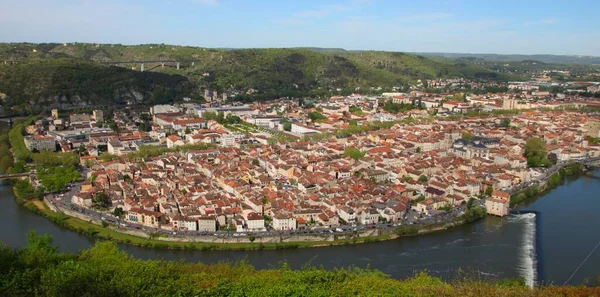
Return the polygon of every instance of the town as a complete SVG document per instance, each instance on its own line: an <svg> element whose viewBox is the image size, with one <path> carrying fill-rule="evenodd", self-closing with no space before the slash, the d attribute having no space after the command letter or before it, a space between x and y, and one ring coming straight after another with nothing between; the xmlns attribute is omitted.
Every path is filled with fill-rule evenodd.
<svg viewBox="0 0 600 297"><path fill-rule="evenodd" d="M75 183L50 195L52 203L60 209L75 209L87 215L134 229L202 234L226 231L244 234L277 231L314 233L392 227L451 219L465 214L472 205L484 206L489 215L508 216L512 193L547 179L552 168L575 161L600 157L600 118L595 110L600 106L600 100L586 94L598 93L598 84L581 82L560 84L560 92L542 91L552 86L547 81L512 82L500 87L502 91L477 94L460 91L467 86L469 90L498 87L497 83L470 82L462 79L420 81L407 92L382 92L377 95L354 94L318 100L284 98L247 104L226 102L228 96L205 92L205 103L186 103L125 108L108 112L98 109L85 113L60 114L58 110L26 127L25 145L31 152L50 151L77 152L84 181ZM425 84L428 89L453 87L453 93L421 91ZM34 179L34 187L45 185Z"/></svg>

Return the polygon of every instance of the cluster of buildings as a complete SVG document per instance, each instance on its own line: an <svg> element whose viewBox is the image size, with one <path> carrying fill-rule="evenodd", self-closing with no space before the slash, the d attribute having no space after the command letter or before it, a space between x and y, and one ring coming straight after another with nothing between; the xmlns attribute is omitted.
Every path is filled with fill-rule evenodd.
<svg viewBox="0 0 600 297"><path fill-rule="evenodd" d="M600 145L589 141L586 136L599 137L600 119L586 114L562 111L529 111L507 116L454 119L439 117L432 118L418 110L400 116L422 117L422 121L396 122L391 128L347 135L327 136L314 140L275 143L270 145L260 142L241 144L244 139L261 137L245 134L227 144L223 140L225 135L236 135L231 130L215 121L198 118L187 112L169 110L164 113L154 113L153 134L164 129L176 132L163 138L173 146L197 141L217 144L211 149L170 153L133 162L125 160L95 163L88 174L90 179L72 199L73 203L86 207L93 207L95 195L103 191L110 197L112 208L121 208L127 212L126 220L154 228L211 232L220 229L240 231L291 230L313 226L337 226L341 224L371 224L381 221L395 222L402 219L406 212L412 209L424 215L446 211L474 199L481 199L490 188L493 194L486 201L488 212L497 215L507 215L510 188L536 179L540 172L528 168L524 155L526 139L537 136L544 141L548 152L556 155L557 161L600 156ZM317 109L327 118L317 124L304 120L308 111L285 101L251 106L240 110L245 113L249 109L264 117L298 119L292 124L314 127L316 134L349 126L348 119L353 119L359 123L367 123L373 114L378 114L376 101L353 98L338 98ZM365 155L356 159L344 154L347 148L359 149ZM237 114L246 121L257 121L255 114ZM360 107L364 112L351 113L348 106ZM501 125L508 118L509 126ZM180 134L189 127L189 134ZM160 136L153 141L162 142Z"/></svg>

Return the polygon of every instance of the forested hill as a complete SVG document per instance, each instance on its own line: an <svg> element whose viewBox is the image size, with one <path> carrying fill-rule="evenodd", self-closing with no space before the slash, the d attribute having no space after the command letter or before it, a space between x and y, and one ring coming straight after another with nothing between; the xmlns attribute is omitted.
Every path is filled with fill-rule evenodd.
<svg viewBox="0 0 600 297"><path fill-rule="evenodd" d="M0 44L0 93L6 94L11 100L2 100L5 111L12 109L24 110L58 103L66 105L109 103L134 99L141 102L160 101L165 97L199 96L203 87L222 91L245 93L250 89L256 90L257 99L284 96L324 95L333 90L341 89L346 92L375 87L389 88L422 79L445 77L457 77L508 80L510 77L477 65L461 62L432 60L421 56L403 53L366 51L361 52L319 51L310 48L282 49L244 49L234 50L165 45L144 45L134 46L81 44L20 44ZM174 61L163 65L159 63L145 63L145 72L140 72L142 66L138 63L109 65L120 61ZM180 69L176 69L175 61L181 61ZM160 95L154 94L158 87Z"/></svg>
<svg viewBox="0 0 600 297"><path fill-rule="evenodd" d="M40 237L31 232L28 236L28 246L19 251L0 245L0 296L156 296L412 296L416 297L435 296L457 297L484 296L537 296L541 297L568 296L599 296L600 287L571 287L547 286L531 290L518 280L485 280L475 276L469 277L467 272L456 281L446 282L422 272L407 280L395 280L380 272L355 268L329 270L308 266L301 270L292 270L284 262L280 267L266 270L257 270L245 263L224 263L213 265L136 259L117 249L113 242L99 242L93 247L78 254L63 254L58 252L49 236Z"/></svg>

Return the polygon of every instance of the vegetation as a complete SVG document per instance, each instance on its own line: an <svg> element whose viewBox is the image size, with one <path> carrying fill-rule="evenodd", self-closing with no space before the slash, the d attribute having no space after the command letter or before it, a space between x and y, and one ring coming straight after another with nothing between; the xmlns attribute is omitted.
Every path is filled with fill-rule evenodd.
<svg viewBox="0 0 600 297"><path fill-rule="evenodd" d="M308 118L310 118L312 122L318 122L322 121L327 120L327 117L317 111L312 111L308 113Z"/></svg>
<svg viewBox="0 0 600 297"><path fill-rule="evenodd" d="M414 108L414 106L410 104L398 103L394 103L390 100L389 100L383 105L383 109L387 112L396 114L397 113L405 112Z"/></svg>
<svg viewBox="0 0 600 297"><path fill-rule="evenodd" d="M467 209L465 212L461 217L465 222L470 223L482 218L487 215L487 210L481 207L472 207Z"/></svg>
<svg viewBox="0 0 600 297"><path fill-rule="evenodd" d="M0 67L0 90L10 97L2 104L5 110L15 110L21 113L36 113L53 103L58 103L54 96L64 97L66 101L62 102L79 106L82 102L86 103L91 102L94 106L105 105L123 104L127 101L153 104L170 102L175 98L190 94L192 85L185 77L152 72L139 72L119 67L102 65L80 59L46 57L38 60L26 60L21 64ZM143 98L136 97L135 93L140 94Z"/></svg>
<svg viewBox="0 0 600 297"><path fill-rule="evenodd" d="M355 148L349 147L344 150L344 155L351 158L355 160L358 160L362 158L367 153Z"/></svg>
<svg viewBox="0 0 600 297"><path fill-rule="evenodd" d="M525 150L525 157L527 157L529 167L546 167L551 164L547 157L547 152L545 146L546 146L545 142L541 138L535 137L531 137L526 141Z"/></svg>
<svg viewBox="0 0 600 297"><path fill-rule="evenodd" d="M590 136L586 136L585 139L590 143L594 143L599 144L600 142L600 138L598 138Z"/></svg>
<svg viewBox="0 0 600 297"><path fill-rule="evenodd" d="M13 44L0 44L0 56L5 61L17 61L14 65L0 65L0 91L8 95L8 100L2 103L4 110L14 113L33 113L58 102L80 106L84 103L107 106L129 102L153 104L178 101L187 96L196 101L201 100L202 91L206 88L220 91L240 92L232 99L246 101L284 97L322 97L336 94L347 95L353 92L356 87L367 88L374 86L381 86L387 89L421 79L460 77L472 79L489 79L506 81L515 78L471 63L435 60L410 54L390 52L326 52L307 49L260 49L222 50L166 45L141 45L137 46L78 44ZM164 68L158 63L145 63L146 72L139 72L140 63L120 64L121 67L105 65L100 62L139 60L195 60L193 66L191 62L181 63L179 71L175 67L175 63L166 63ZM252 88L253 95L245 95Z"/></svg>
<svg viewBox="0 0 600 297"><path fill-rule="evenodd" d="M483 279L471 276L461 276L452 282L446 282L422 272L404 280L396 280L376 270L353 268L338 268L330 271L308 265L299 270L292 270L286 262L277 267L259 271L245 262L223 263L213 265L136 259L119 250L113 242L99 242L92 247L77 254L65 254L58 252L50 236L39 236L32 232L28 236L28 245L22 249L14 249L4 246L0 248L0 294L5 296L218 296L433 296L596 296L600 291L598 287L568 287L546 286L531 290L518 280Z"/></svg>
<svg viewBox="0 0 600 297"><path fill-rule="evenodd" d="M349 107L349 112L356 115L363 115L365 114L361 108L354 105L353 105Z"/></svg>
<svg viewBox="0 0 600 297"><path fill-rule="evenodd" d="M463 132L461 138L467 142L469 142L473 139L473 135L471 133L467 132Z"/></svg>

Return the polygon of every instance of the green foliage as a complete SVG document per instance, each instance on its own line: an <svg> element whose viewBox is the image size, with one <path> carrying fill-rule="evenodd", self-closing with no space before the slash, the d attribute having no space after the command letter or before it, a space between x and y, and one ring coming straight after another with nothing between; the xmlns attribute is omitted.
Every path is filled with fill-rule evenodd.
<svg viewBox="0 0 600 297"><path fill-rule="evenodd" d="M284 131L291 131L292 127L292 123L288 121L283 123L283 127Z"/></svg>
<svg viewBox="0 0 600 297"><path fill-rule="evenodd" d="M415 107L411 104L397 103L393 103L392 100L389 100L383 105L383 109L387 112L396 114L397 113L401 113L412 109Z"/></svg>
<svg viewBox="0 0 600 297"><path fill-rule="evenodd" d="M344 150L344 155L351 158L355 160L358 160L362 158L366 153L356 148L349 147Z"/></svg>
<svg viewBox="0 0 600 297"><path fill-rule="evenodd" d="M308 113L308 118L310 118L312 122L319 122L327 120L327 117L326 117L322 114L317 111L312 111Z"/></svg>
<svg viewBox="0 0 600 297"><path fill-rule="evenodd" d="M421 175L418 180L420 182L427 182L428 180L428 179L425 175Z"/></svg>
<svg viewBox="0 0 600 297"><path fill-rule="evenodd" d="M109 197L106 193L102 192L99 192L94 196L92 200L93 206L100 209L104 209L108 208L111 204L111 201Z"/></svg>
<svg viewBox="0 0 600 297"><path fill-rule="evenodd" d="M487 196L491 196L493 192L493 188L491 185L487 187L485 193Z"/></svg>
<svg viewBox="0 0 600 297"><path fill-rule="evenodd" d="M513 77L473 63L427 58L406 53L369 51L355 52L327 52L308 49L256 49L222 50L166 45L143 45L136 46L77 44L13 44L0 44L0 55L6 60L17 61L16 65L0 65L0 90L10 96L6 109L18 112L35 112L47 107L37 99L64 95L69 102L74 102L74 95L80 95L84 101L102 105L111 105L134 99L131 90L142 94L144 103L154 104L177 101L186 96L200 101L200 92L205 88L226 91L232 89L243 92L232 100L248 101L284 97L325 97L336 94L348 95L357 87L367 88L374 86L392 87L421 79L460 77L471 79L509 80ZM153 60L180 61L195 59L193 67L190 62L183 63L178 71L173 63L167 63L164 68L157 64L147 63L145 72L130 70L140 64L123 64L119 67L101 64L94 61L120 61ZM251 96L244 93L249 89L256 90Z"/></svg>
<svg viewBox="0 0 600 297"><path fill-rule="evenodd" d="M18 201L23 202L23 201L31 198L34 194L34 189L31 183L27 180L18 180L14 183L13 188L13 190L16 197Z"/></svg>
<svg viewBox="0 0 600 297"><path fill-rule="evenodd" d="M356 115L363 115L365 114L361 108L354 105L353 105L349 107L349 112Z"/></svg>
<svg viewBox="0 0 600 297"><path fill-rule="evenodd" d="M502 118L501 121L500 126L505 128L509 128L511 123L511 120L508 118Z"/></svg>
<svg viewBox="0 0 600 297"><path fill-rule="evenodd" d="M585 138L589 143L593 143L598 144L600 143L600 138L598 138L590 136L586 136Z"/></svg>
<svg viewBox="0 0 600 297"><path fill-rule="evenodd" d="M463 215L460 217L463 219L468 223L474 222L475 221L484 217L487 213L486 209L485 209L481 207L472 207L474 208L467 209Z"/></svg>
<svg viewBox="0 0 600 297"><path fill-rule="evenodd" d="M525 150L524 154L528 161L528 165L531 167L546 167L551 164L547 157L547 152L545 146L545 142L541 138L535 137L531 137L526 141Z"/></svg>
<svg viewBox="0 0 600 297"><path fill-rule="evenodd" d="M37 178L38 178L43 186L48 190L52 192L56 192L64 190L69 183L79 180L81 177L80 173L73 167L67 166L58 166L46 167L38 166L36 169Z"/></svg>
<svg viewBox="0 0 600 297"><path fill-rule="evenodd" d="M137 100L131 94L131 90L144 95L146 103L155 104L171 102L176 98L191 94L192 84L184 76L163 74L154 72L144 72L134 71L126 68L104 65L80 59L55 59L49 56L37 61L28 61L7 67L0 67L0 89L10 97L5 104L6 109L11 108L19 112L36 113L45 108L47 104L36 100L56 96L65 97L69 103L75 103L74 96L78 95L86 101L92 101L96 105L110 105L121 103L128 99L133 101Z"/></svg>
<svg viewBox="0 0 600 297"><path fill-rule="evenodd" d="M13 151L13 153L17 161L22 161L27 162L31 160L31 153L25 145L23 136L24 130L24 123L18 123L13 126L9 133L9 137L10 145Z"/></svg>
<svg viewBox="0 0 600 297"><path fill-rule="evenodd" d="M456 297L461 296L596 296L599 288L589 287L564 287L542 286L533 290L514 280L458 280L448 283L422 272L416 272L414 276L403 280L396 280L378 271L353 267L327 270L309 264L298 270L292 270L287 263L270 269L258 270L244 262L230 262L211 265L160 260L146 260L136 259L117 249L115 244L108 241L96 243L93 247L74 255L58 253L50 237L29 233L27 247L19 250L0 245L0 293L4 296L220 296L411 296L415 297L436 296ZM418 231L413 227L404 226L395 230L398 235L411 235Z"/></svg>
<svg viewBox="0 0 600 297"><path fill-rule="evenodd" d="M461 138L466 141L469 142L473 139L473 135L471 133L467 132L463 132Z"/></svg>
<svg viewBox="0 0 600 297"><path fill-rule="evenodd" d="M396 228L395 227L394 231L397 235L402 236L410 236L415 235L419 233L419 228L416 226L400 226Z"/></svg>
<svg viewBox="0 0 600 297"><path fill-rule="evenodd" d="M120 217L125 214L124 210L120 207L116 207L113 212L113 216L114 215L118 217Z"/></svg>

